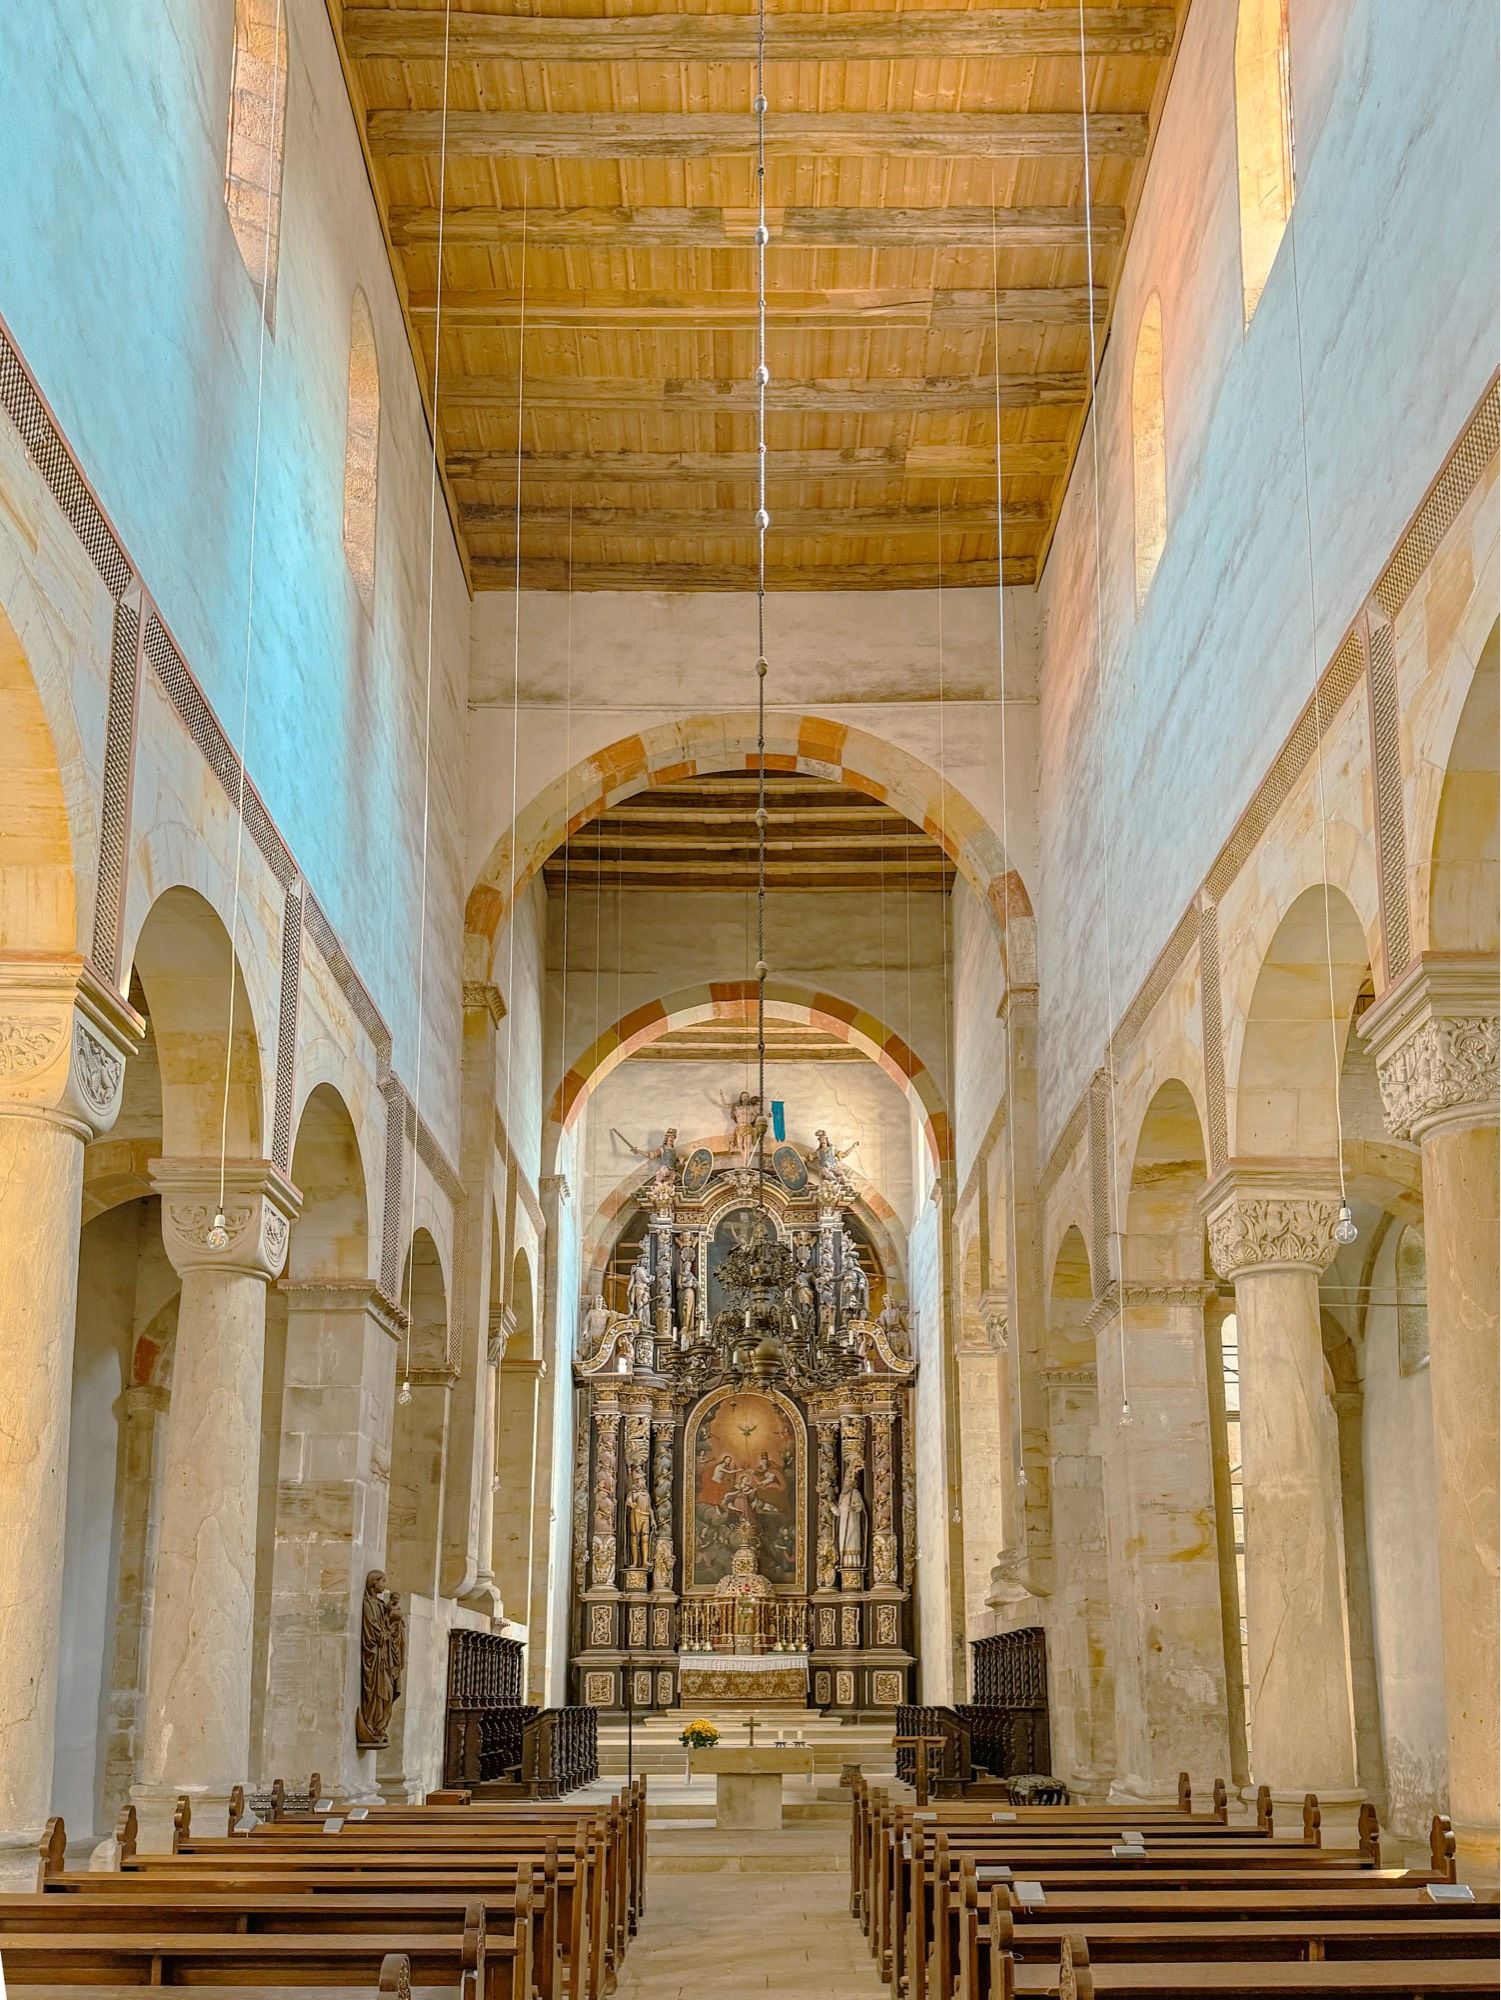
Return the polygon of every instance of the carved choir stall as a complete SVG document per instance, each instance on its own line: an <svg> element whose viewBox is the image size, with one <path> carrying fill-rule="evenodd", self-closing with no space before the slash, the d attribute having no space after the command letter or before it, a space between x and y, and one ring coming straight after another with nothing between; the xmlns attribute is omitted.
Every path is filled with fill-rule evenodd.
<svg viewBox="0 0 1501 2000"><path fill-rule="evenodd" d="M572 1548L574 1699L607 1711L790 1702L846 1712L896 1708L910 1694L914 1523L910 1418L914 1360L909 1328L858 1215L858 1199L839 1153L821 1131L812 1157L780 1144L763 1172L750 1163L759 1101L748 1091L732 1109L738 1142L727 1156L702 1147L680 1159L670 1127L637 1196L646 1228L614 1310L601 1291L585 1302L579 1331Z"/></svg>

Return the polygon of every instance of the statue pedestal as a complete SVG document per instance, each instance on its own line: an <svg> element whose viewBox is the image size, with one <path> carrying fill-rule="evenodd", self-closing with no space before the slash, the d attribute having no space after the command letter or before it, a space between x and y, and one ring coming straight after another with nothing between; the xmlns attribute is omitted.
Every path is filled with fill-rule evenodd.
<svg viewBox="0 0 1501 2000"><path fill-rule="evenodd" d="M813 1773L813 1748L755 1746L694 1750L690 1757L690 1771L712 1772L716 1777L716 1825L723 1830L776 1830L782 1826L782 1783L785 1773Z"/></svg>

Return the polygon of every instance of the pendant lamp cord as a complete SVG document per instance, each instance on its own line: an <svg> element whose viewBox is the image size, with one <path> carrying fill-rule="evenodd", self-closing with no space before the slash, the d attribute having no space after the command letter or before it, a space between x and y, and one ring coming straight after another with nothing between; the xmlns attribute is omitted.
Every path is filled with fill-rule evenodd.
<svg viewBox="0 0 1501 2000"><path fill-rule="evenodd" d="M766 17L765 0L758 3L755 79L757 225L756 230L757 333L756 400L757 442L757 507L755 518L757 541L757 814L756 977L757 1081L757 1204L764 1217L766 1202L766 1136L768 1125L766 1086L765 994L767 976L765 919L767 846L765 696L767 672L765 610L766 586L766 538L768 533L766 411L768 385L766 252L769 236L766 218L766 114L765 73Z"/></svg>

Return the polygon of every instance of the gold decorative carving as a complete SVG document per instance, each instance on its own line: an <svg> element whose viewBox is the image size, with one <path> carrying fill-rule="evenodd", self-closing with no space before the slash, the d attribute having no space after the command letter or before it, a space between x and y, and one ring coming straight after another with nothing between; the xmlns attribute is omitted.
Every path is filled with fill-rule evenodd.
<svg viewBox="0 0 1501 2000"><path fill-rule="evenodd" d="M589 1627L589 1644L594 1647L609 1647L613 1644L614 1632L614 1607L609 1604L594 1604L589 1607L590 1618Z"/></svg>
<svg viewBox="0 0 1501 2000"><path fill-rule="evenodd" d="M902 1703L905 1693L905 1675L899 1670L877 1670L872 1673L871 1682L872 1701L877 1705L896 1706Z"/></svg>
<svg viewBox="0 0 1501 2000"><path fill-rule="evenodd" d="M600 1707L610 1707L614 1705L615 1689L615 1675L609 1671L591 1671L584 1675L584 1703L589 1706Z"/></svg>
<svg viewBox="0 0 1501 2000"><path fill-rule="evenodd" d="M853 1706L855 1701L855 1674L848 1670L839 1670L835 1675L835 1706Z"/></svg>

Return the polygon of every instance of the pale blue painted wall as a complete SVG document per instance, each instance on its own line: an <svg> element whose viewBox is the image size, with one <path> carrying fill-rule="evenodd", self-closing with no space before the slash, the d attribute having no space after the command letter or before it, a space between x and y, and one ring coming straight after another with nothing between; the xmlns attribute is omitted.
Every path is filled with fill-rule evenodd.
<svg viewBox="0 0 1501 2000"><path fill-rule="evenodd" d="M229 735L239 736L261 317L222 203L233 0L37 0L0 9L0 181L7 193L0 242L0 310ZM397 1066L412 1074L428 552L428 442L413 368L323 1L288 0L287 139L275 336L265 342L248 752L249 771L397 1035ZM427 1005L457 1018L459 743L467 646L467 601L439 499ZM348 313L355 284L364 285L375 321L383 390L377 597L373 625L363 615L341 548ZM429 1055L423 1095L434 1109L453 1103L446 1056Z"/></svg>
<svg viewBox="0 0 1501 2000"><path fill-rule="evenodd" d="M1105 688L1095 672L1093 483L1088 435L1044 579L1039 919L1043 1152L1099 1062L1105 1031L1105 880L1109 880L1112 1003L1117 1020L1312 690L1292 237L1285 238L1249 332L1243 329L1232 87L1235 5L1201 0L1190 15L1129 256L1099 389ZM1497 361L1496 10L1491 0L1292 0L1292 81L1300 183L1294 215L1306 385L1319 661L1326 662L1484 389ZM1134 606L1128 390L1136 326L1153 289L1163 295L1170 532L1161 564L1138 621Z"/></svg>

